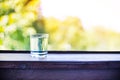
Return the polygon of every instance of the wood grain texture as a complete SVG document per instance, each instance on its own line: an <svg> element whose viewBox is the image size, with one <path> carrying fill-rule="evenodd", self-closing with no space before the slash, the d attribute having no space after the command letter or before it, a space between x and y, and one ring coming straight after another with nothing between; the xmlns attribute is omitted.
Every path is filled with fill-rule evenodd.
<svg viewBox="0 0 120 80"><path fill-rule="evenodd" d="M91 70L82 69L72 70L74 69L69 70L61 69L63 70L56 69L52 70L48 69L47 70L31 69L27 69L23 70L19 69L0 69L0 75L1 73L0 80L120 80L120 70L93 70L89 69Z"/></svg>
<svg viewBox="0 0 120 80"><path fill-rule="evenodd" d="M0 80L120 80L120 55L118 54L96 54L98 55L92 54L52 54L48 54L47 58L43 59L39 59L33 58L29 55L29 53L22 54L20 53L10 53L4 54L6 53L0 53Z"/></svg>

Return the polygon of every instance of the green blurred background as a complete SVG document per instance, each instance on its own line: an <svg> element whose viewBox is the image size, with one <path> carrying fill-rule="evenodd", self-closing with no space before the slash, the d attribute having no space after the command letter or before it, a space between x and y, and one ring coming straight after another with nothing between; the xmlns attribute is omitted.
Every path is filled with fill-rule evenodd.
<svg viewBox="0 0 120 80"><path fill-rule="evenodd" d="M83 27L81 20L77 17L73 16L67 16L64 20L60 20L54 17L46 17L42 15L40 4L41 6L41 4L40 0L0 0L0 50L30 50L30 40L29 36L30 34L41 33L48 33L49 35L49 41L48 50L91 50L97 51L110 50L108 51L115 50L120 50L120 33L107 29L106 29L102 26L95 26L93 29L93 30L86 31Z"/></svg>

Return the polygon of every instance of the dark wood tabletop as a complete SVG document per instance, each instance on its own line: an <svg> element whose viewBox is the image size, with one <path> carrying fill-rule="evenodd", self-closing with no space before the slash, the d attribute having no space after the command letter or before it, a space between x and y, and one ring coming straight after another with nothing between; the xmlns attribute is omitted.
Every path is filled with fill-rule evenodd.
<svg viewBox="0 0 120 80"><path fill-rule="evenodd" d="M72 62L70 61L75 62L80 62L85 61L83 62L96 61L120 61L120 54L53 54L55 53L51 54L47 54L47 57L43 58L37 58L31 57L30 53L23 54L19 53L8 53L10 54L5 53L1 53L0 56L0 61L37 61L41 62L42 61L47 61L45 62L49 61L47 62L51 61L55 62L54 61L62 62L60 61L65 61Z"/></svg>
<svg viewBox="0 0 120 80"><path fill-rule="evenodd" d="M96 54L88 53L90 54L81 53L83 54L75 53L69 53L65 54L59 53L48 53L46 58L35 58L31 57L30 53L0 53L0 80L7 80L11 78L11 80L120 80L120 54L116 53L118 54L104 53L100 54L100 53ZM47 78L46 76L47 74Z"/></svg>
<svg viewBox="0 0 120 80"><path fill-rule="evenodd" d="M101 69L106 68L110 69L108 68L120 68L120 54L58 54L50 53L52 54L47 54L47 57L43 58L37 58L31 57L30 53L23 53L25 54L19 53L1 53L0 56L0 68L54 68L52 69L57 68L68 68L66 69L71 68L99 68Z"/></svg>

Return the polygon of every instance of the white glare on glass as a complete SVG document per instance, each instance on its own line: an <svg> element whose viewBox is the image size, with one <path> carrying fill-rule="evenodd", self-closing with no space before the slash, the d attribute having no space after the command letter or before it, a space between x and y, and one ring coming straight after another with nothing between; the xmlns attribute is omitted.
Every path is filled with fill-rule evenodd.
<svg viewBox="0 0 120 80"><path fill-rule="evenodd" d="M31 52L31 56L34 57L46 57L47 53L48 39L48 34L34 34L36 35L31 35L30 38L30 42Z"/></svg>

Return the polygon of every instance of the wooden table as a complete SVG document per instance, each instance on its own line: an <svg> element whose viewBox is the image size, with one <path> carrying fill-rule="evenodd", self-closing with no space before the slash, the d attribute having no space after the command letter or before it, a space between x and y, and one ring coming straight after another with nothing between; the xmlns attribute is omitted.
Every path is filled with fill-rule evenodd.
<svg viewBox="0 0 120 80"><path fill-rule="evenodd" d="M43 59L37 58L32 58L29 53L0 53L0 80L120 80L120 54L91 54L93 53L87 54L80 54L76 53L70 54L58 54L52 53L48 54L46 58L41 58Z"/></svg>

